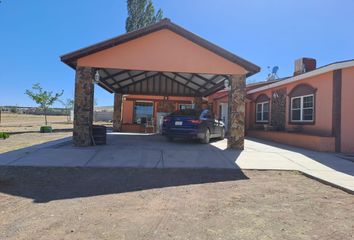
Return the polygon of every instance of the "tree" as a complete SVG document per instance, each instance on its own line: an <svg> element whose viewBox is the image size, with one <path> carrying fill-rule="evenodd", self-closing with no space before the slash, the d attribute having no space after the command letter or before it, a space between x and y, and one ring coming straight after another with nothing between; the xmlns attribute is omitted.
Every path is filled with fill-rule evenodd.
<svg viewBox="0 0 354 240"><path fill-rule="evenodd" d="M70 122L70 118L71 110L73 109L74 105L74 100L69 98L68 99L64 100L66 101L60 100L59 101L64 107L66 111L67 115L67 121Z"/></svg>
<svg viewBox="0 0 354 240"><path fill-rule="evenodd" d="M46 91L41 87L39 83L32 85L32 87L33 91L29 90L26 90L25 94L29 96L32 100L36 102L43 111L44 112L45 120L45 125L47 125L48 124L47 119L47 111L50 106L51 106L63 95L64 91L62 89L61 93L55 93L54 95L52 91Z"/></svg>
<svg viewBox="0 0 354 240"><path fill-rule="evenodd" d="M155 15L155 10L153 5L152 0L127 0L128 16L126 20L126 31L129 32L134 31L160 21L163 17L163 12L160 8Z"/></svg>

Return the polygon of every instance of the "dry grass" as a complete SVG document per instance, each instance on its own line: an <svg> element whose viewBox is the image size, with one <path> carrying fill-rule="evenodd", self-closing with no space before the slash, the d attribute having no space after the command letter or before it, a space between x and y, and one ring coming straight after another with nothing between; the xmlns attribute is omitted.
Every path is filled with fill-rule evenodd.
<svg viewBox="0 0 354 240"><path fill-rule="evenodd" d="M48 116L48 124L57 132L43 134L39 132L40 126L44 125L44 116L40 115L13 114L11 113L2 113L2 116L0 126L0 132L5 132L10 133L10 138L5 140L0 140L0 153L7 152L43 143L71 136L72 135L71 130L73 127L72 123L67 122L67 116Z"/></svg>
<svg viewBox="0 0 354 240"><path fill-rule="evenodd" d="M0 126L0 132L16 133L19 132L30 132L39 131L40 126L44 125L44 115L32 115L22 114L2 113L1 121ZM72 123L69 123L66 116L48 116L48 125L52 126L54 130L55 129L72 129Z"/></svg>
<svg viewBox="0 0 354 240"><path fill-rule="evenodd" d="M72 135L73 124L67 121L67 116L48 116L48 125L52 126L54 133L44 133L46 134L39 133L40 126L44 126L44 116L42 115L12 114L14 113L2 113L2 116L0 126L0 132L5 132L10 133L10 138L5 140L0 140L0 154L6 152L16 150L27 147L63 138L68 137ZM101 125L105 125L108 127L112 127L112 123L102 122L96 122L95 124Z"/></svg>
<svg viewBox="0 0 354 240"><path fill-rule="evenodd" d="M11 137L5 140L0 140L0 154L3 153L16 150L23 148L28 147L39 144L60 139L71 136L73 132L64 132L42 133L37 133L27 132L29 133L15 134L9 136Z"/></svg>

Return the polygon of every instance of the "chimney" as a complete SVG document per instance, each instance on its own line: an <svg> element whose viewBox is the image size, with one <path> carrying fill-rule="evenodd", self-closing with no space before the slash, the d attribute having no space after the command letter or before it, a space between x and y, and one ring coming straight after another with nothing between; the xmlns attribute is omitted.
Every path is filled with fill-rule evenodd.
<svg viewBox="0 0 354 240"><path fill-rule="evenodd" d="M310 58L302 58L295 60L295 63L294 76L302 74L316 69L316 59Z"/></svg>

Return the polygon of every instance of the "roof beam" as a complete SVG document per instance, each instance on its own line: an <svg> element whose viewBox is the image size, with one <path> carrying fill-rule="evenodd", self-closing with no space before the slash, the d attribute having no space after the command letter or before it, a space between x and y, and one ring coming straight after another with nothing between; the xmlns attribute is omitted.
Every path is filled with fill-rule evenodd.
<svg viewBox="0 0 354 240"><path fill-rule="evenodd" d="M194 76L194 74L191 75L193 76L189 79L183 76L178 73L172 73L175 74L175 75L180 77L182 78L188 82L188 83L190 82L194 84L200 88L203 86L199 84L192 81L192 80ZM202 87L206 90L208 90L206 87ZM182 84L181 82L180 84Z"/></svg>
<svg viewBox="0 0 354 240"><path fill-rule="evenodd" d="M153 77L158 75L161 73L156 73L150 76L146 76L145 78L135 81L132 83L122 86L118 89L118 91L130 86L134 85L145 80L150 79L148 78L153 78ZM146 72L145 73L146 75Z"/></svg>
<svg viewBox="0 0 354 240"><path fill-rule="evenodd" d="M217 84L212 88L211 88L208 90L202 93L202 94L204 97L209 95L220 90L224 88L224 83L223 81Z"/></svg>
<svg viewBox="0 0 354 240"><path fill-rule="evenodd" d="M112 74L108 74L110 73L105 69L101 69L106 71L104 72L109 75L108 76L103 78L102 80L109 80L107 79L115 77L121 74L123 74L130 71L131 70L123 70L117 73Z"/></svg>
<svg viewBox="0 0 354 240"><path fill-rule="evenodd" d="M203 87L204 88L207 86L205 85L212 84L215 86L217 84L212 81L214 80L220 76L221 75L216 75L214 76L201 86L198 90L198 91Z"/></svg>
<svg viewBox="0 0 354 240"><path fill-rule="evenodd" d="M194 89L189 86L186 85L190 82L184 83L186 84L181 83L174 79L168 76L163 73L162 74L162 75L171 80L175 82L180 85L184 86L184 87L189 89L196 93L196 94L200 94L200 92L199 92L195 89Z"/></svg>
<svg viewBox="0 0 354 240"><path fill-rule="evenodd" d="M112 93L116 92L112 90L112 86L111 88L106 82L101 81L97 84L106 90L107 91L111 93Z"/></svg>
<svg viewBox="0 0 354 240"><path fill-rule="evenodd" d="M116 80L114 77L114 76L109 77L112 79L113 79L114 82L118 84L119 88L120 86L120 85ZM101 70L109 76L110 75L108 71L105 69L103 69ZM106 81L104 79L101 80Z"/></svg>

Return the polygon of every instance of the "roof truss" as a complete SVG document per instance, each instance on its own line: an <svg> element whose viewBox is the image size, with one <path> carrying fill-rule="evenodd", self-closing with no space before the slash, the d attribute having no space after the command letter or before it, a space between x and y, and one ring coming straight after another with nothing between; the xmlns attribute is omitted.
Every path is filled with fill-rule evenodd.
<svg viewBox="0 0 354 240"><path fill-rule="evenodd" d="M101 78L98 84L106 90L112 93L133 94L155 95L170 96L207 96L221 89L224 85L224 80L228 77L224 75L201 74L187 73L157 72L131 70L109 69L99 69L99 71Z"/></svg>

